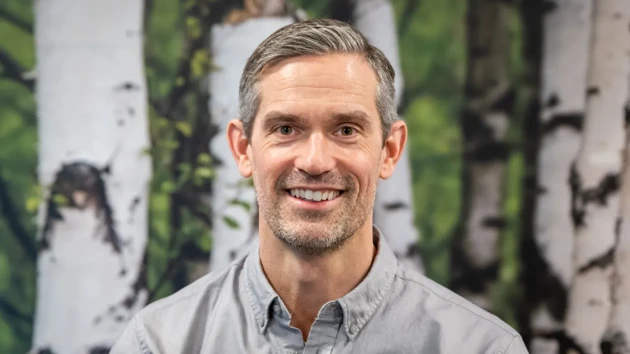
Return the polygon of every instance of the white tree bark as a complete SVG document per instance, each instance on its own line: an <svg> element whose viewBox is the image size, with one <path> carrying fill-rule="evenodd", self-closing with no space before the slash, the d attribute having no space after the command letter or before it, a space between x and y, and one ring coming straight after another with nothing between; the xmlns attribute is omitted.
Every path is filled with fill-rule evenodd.
<svg viewBox="0 0 630 354"><path fill-rule="evenodd" d="M414 270L424 272L423 264L418 249L419 232L414 222L412 182L410 163L408 154L409 144L401 157L392 176L388 179L379 181L374 208L374 222L388 239L389 244L401 263ZM389 0L355 0L353 15L353 24L371 43L383 52L394 68L396 74L395 79L396 101L399 106L404 86L403 75L400 62L395 18L392 5Z"/></svg>
<svg viewBox="0 0 630 354"><path fill-rule="evenodd" d="M468 20L469 36L466 93L466 105L462 122L464 136L463 211L462 223L459 236L462 242L456 242L452 262L452 289L482 308L492 311L492 290L498 279L500 266L499 251L499 240L505 224L503 201L505 172L508 156L507 135L514 98L514 93L507 70L509 47L507 25L508 5L502 2L469 0Z"/></svg>
<svg viewBox="0 0 630 354"><path fill-rule="evenodd" d="M613 283L613 294L612 298L613 302L609 327L609 334L612 346L612 353L619 354L626 354L630 353L630 255L630 128L626 121L626 142L624 168L621 181L621 200L618 235L614 258L615 276L615 280ZM629 22L630 18L626 18L626 22Z"/></svg>
<svg viewBox="0 0 630 354"><path fill-rule="evenodd" d="M582 145L571 180L574 194L574 218L576 226L576 237L574 253L574 263L575 277L570 290L566 321L566 332L582 353L601 353L600 343L607 328L611 307L611 293L616 227L616 221L619 214L619 177L621 170L624 145L624 109L628 96L628 75L630 71L630 42L628 34L628 20L630 16L630 3L626 0L601 0L594 2L593 31L588 79L587 111Z"/></svg>
<svg viewBox="0 0 630 354"><path fill-rule="evenodd" d="M210 269L215 270L223 267L250 250L257 238L256 203L255 191L248 181L242 178L233 159L225 134L227 124L230 120L238 117L238 88L242 71L249 56L262 41L276 30L295 21L290 17L254 17L237 24L222 24L213 26L211 34L211 44L214 63L218 68L210 74L210 110L212 119L218 127L218 132L209 145L214 157L219 160L213 184L212 201L213 216L212 247L210 259ZM233 199L246 203L252 207L248 210L241 205L233 203ZM226 217L238 223L237 229L224 220Z"/></svg>
<svg viewBox="0 0 630 354"><path fill-rule="evenodd" d="M563 318L557 318L554 314L562 313L565 309L549 308L558 305L557 298L565 297L573 275L572 258L574 236L573 223L571 216L571 188L569 184L570 171L580 147L582 122L586 103L585 99L592 7L592 0L555 0L555 6L543 19L544 40L541 81L542 133L538 155L537 184L539 191L536 201L534 220L534 239L547 272L537 276L546 280L540 280L536 293L544 294L538 299L530 320L533 337L532 348L537 353L558 353L559 341L544 336L562 329Z"/></svg>
<svg viewBox="0 0 630 354"><path fill-rule="evenodd" d="M36 95L39 119L39 175L41 184L50 188L39 214L40 250L38 257L37 296L33 344L33 351L62 354L106 353L125 327L131 316L145 305L146 291L141 270L147 241L147 218L148 188L151 175L151 159L145 152L149 146L146 87L143 68L143 0L110 0L104 1L58 0L35 2L35 30L38 76Z"/></svg>

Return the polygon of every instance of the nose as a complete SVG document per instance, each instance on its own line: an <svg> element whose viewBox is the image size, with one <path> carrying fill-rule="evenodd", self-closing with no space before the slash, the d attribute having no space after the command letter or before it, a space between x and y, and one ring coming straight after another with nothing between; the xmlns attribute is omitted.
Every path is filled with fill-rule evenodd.
<svg viewBox="0 0 630 354"><path fill-rule="evenodd" d="M320 133L310 135L308 139L299 147L297 153L298 155L295 161L296 168L310 175L315 176L331 171L335 167L336 161L334 157L334 147L330 145L328 140Z"/></svg>

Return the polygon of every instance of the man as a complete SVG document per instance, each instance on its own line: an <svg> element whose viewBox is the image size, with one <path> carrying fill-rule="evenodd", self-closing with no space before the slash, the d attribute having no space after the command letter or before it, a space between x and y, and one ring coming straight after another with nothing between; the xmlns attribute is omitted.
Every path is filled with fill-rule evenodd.
<svg viewBox="0 0 630 354"><path fill-rule="evenodd" d="M384 56L350 25L331 20L313 20L290 25L279 30L264 41L248 59L240 84L240 119L229 122L227 137L239 170L244 177L253 177L259 205L259 242L255 251L224 269L215 271L173 295L149 305L133 318L111 353L427 353L497 353L521 354L527 352L520 336L506 324L430 280L401 266L377 228L372 225L372 214L378 179L390 177L405 145L407 134L406 124L397 118L394 100L393 69Z"/></svg>

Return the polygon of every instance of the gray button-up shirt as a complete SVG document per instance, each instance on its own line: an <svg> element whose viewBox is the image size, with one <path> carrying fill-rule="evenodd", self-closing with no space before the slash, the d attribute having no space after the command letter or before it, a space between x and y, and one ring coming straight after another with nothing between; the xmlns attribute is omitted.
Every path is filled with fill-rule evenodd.
<svg viewBox="0 0 630 354"><path fill-rule="evenodd" d="M452 353L523 354L527 351L519 334L496 317L482 310L445 288L423 276L407 269L399 263L378 230L374 228L375 242L378 247L377 255L368 274L356 288L341 298L323 305L304 344L300 330L290 325L291 314L268 282L260 264L258 249L222 270L211 273L173 295L150 304L134 317L112 350L110 354L126 354L261 353L361 353L412 353L435 354Z"/></svg>

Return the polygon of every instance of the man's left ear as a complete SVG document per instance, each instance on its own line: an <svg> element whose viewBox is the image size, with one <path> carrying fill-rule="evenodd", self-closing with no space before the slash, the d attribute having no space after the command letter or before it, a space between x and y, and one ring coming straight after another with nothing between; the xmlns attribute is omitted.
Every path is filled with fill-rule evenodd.
<svg viewBox="0 0 630 354"><path fill-rule="evenodd" d="M389 135L384 144L382 152L384 156L381 166L379 177L383 179L388 179L393 173L396 164L402 155L403 150L405 146L407 138L407 127L405 122L401 120L397 120L391 127Z"/></svg>

